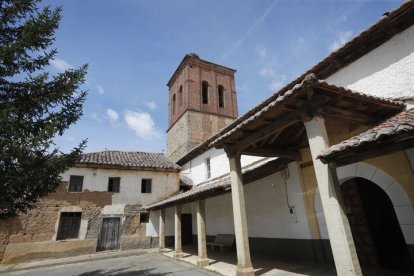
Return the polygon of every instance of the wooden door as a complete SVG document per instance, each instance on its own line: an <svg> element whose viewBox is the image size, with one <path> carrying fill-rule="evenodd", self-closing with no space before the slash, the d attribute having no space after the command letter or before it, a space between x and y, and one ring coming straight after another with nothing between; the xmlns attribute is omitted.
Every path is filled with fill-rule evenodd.
<svg viewBox="0 0 414 276"><path fill-rule="evenodd" d="M100 234L98 240L97 251L116 250L120 248L120 219L121 218L118 217L114 218L103 218L103 220Z"/></svg>

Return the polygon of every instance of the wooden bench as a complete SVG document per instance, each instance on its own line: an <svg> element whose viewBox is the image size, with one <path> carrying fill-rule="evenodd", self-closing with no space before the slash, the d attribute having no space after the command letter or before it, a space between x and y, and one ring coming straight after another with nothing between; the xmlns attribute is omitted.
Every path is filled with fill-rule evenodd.
<svg viewBox="0 0 414 276"><path fill-rule="evenodd" d="M222 251L225 249L231 249L233 245L235 240L235 236L231 234L217 234L213 242L206 242L207 246L211 246L212 251L214 251L214 247L219 247L221 252Z"/></svg>

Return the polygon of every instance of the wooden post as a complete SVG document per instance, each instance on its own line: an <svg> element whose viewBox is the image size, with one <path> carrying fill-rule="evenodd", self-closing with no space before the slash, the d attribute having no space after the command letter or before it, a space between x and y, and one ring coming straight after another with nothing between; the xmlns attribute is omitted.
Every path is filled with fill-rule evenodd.
<svg viewBox="0 0 414 276"><path fill-rule="evenodd" d="M165 209L160 209L159 224L159 251L161 251L165 250Z"/></svg>
<svg viewBox="0 0 414 276"><path fill-rule="evenodd" d="M240 160L240 154L234 154L236 155L229 156L231 185L232 200L235 231L237 254L237 266L236 275L254 275L254 270L251 263L249 246L247 222L244 194L243 188L242 175Z"/></svg>
<svg viewBox="0 0 414 276"><path fill-rule="evenodd" d="M175 247L174 258L181 258L183 257L182 248L181 229L181 205L176 205L175 208Z"/></svg>
<svg viewBox="0 0 414 276"><path fill-rule="evenodd" d="M198 255L199 259L197 262L197 266L199 267L203 267L209 265L209 261L207 255L206 237L205 222L205 200L201 200L197 201L197 226L198 248Z"/></svg>
<svg viewBox="0 0 414 276"><path fill-rule="evenodd" d="M306 129L312 157L316 177L318 185L325 217L336 269L337 275L362 275L351 231L347 217L341 205L342 199L339 184L335 170L329 168L329 166L322 163L317 157L320 152L329 146L328 137L323 118L317 117L313 117L311 120L304 123Z"/></svg>

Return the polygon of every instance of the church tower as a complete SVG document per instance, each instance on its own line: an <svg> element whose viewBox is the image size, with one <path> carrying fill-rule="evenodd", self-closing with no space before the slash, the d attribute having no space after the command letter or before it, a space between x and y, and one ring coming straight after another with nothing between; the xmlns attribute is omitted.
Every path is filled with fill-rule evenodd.
<svg viewBox="0 0 414 276"><path fill-rule="evenodd" d="M167 84L169 91L169 116L167 135L167 157L174 162L178 161L190 151L208 138L215 134L236 119L238 114L234 75L236 71L233 69L200 59L196 54L191 53L185 56Z"/></svg>

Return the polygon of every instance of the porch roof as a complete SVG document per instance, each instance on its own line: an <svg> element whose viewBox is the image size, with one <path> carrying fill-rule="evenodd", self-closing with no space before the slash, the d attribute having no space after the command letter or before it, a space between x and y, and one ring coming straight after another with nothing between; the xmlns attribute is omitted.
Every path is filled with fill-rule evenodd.
<svg viewBox="0 0 414 276"><path fill-rule="evenodd" d="M328 163L333 167L337 167L353 163L367 159L414 147L414 109L401 112L373 128L342 142L332 146L322 152L319 156L320 160L324 163Z"/></svg>
<svg viewBox="0 0 414 276"><path fill-rule="evenodd" d="M155 210L169 207L174 205L181 204L212 197L220 195L231 191L231 183L229 174L225 174L225 175L209 180L199 184L188 191L174 195L166 199L146 207L144 208L147 210ZM292 161L287 159L279 158L265 158L246 166L242 169L243 175L243 180L244 184L248 184L262 178L270 175L286 168L288 163Z"/></svg>
<svg viewBox="0 0 414 276"><path fill-rule="evenodd" d="M210 146L218 148L226 148L228 153L237 152L242 154L262 156L277 156L295 160L299 159L299 150L308 146L307 138L303 123L315 116L319 116L350 121L362 125L375 125L380 120L391 116L399 112L404 108L404 104L387 99L371 96L333 85L321 80L318 80L314 74L309 74L301 83L296 85L290 90L276 94L238 119L211 139Z"/></svg>

